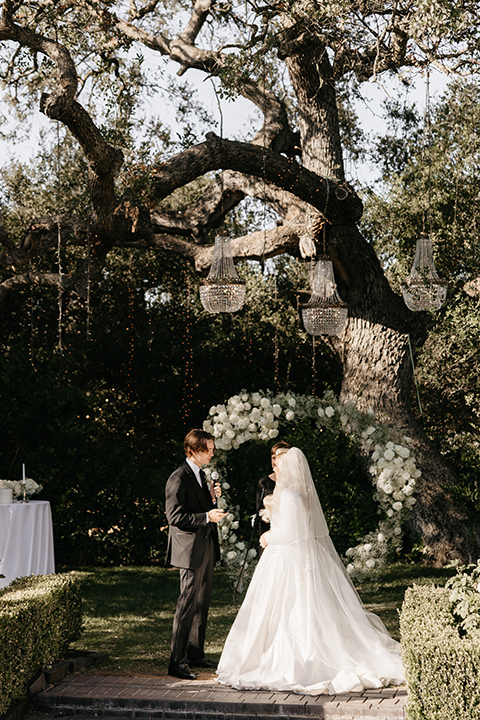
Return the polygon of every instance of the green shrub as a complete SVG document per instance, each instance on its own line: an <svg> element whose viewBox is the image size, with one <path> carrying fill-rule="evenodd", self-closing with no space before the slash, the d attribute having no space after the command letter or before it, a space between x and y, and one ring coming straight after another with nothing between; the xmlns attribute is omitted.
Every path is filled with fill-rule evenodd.
<svg viewBox="0 0 480 720"><path fill-rule="evenodd" d="M460 637L458 627L452 612L449 589L430 586L414 586L406 591L400 615L400 624L403 658L408 687L407 713L410 720L480 720L480 644L476 638Z"/></svg>
<svg viewBox="0 0 480 720"><path fill-rule="evenodd" d="M70 643L79 637L82 629L82 616L79 592L79 581L73 572L63 574L25 577L13 582L0 593L0 715L5 713L11 704L25 696L27 683L35 674L59 658Z"/></svg>

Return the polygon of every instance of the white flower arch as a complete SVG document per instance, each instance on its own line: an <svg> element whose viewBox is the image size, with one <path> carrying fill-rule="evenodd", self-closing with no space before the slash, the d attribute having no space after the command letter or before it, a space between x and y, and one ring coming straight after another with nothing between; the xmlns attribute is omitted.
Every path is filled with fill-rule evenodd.
<svg viewBox="0 0 480 720"><path fill-rule="evenodd" d="M384 516L377 529L364 538L362 542L346 551L347 570L356 577L384 566L392 552L401 545L404 524L416 500L414 496L417 481L421 474L411 447L411 440L390 427L380 423L373 412L361 413L353 403L340 403L330 390L321 399L311 396L288 393L273 394L268 391L247 392L243 390L223 404L212 406L202 428L214 435L216 450L228 452L251 440L273 441L279 434L279 429L305 419L314 419L317 429L328 428L334 432L347 434L355 440L370 462L369 468L375 488L375 497ZM235 535L239 525L234 512L230 512L220 526L222 558L233 578L244 558L245 543ZM220 479L223 492L219 506L229 507L228 482L219 478L215 458L206 472L214 479ZM251 549L247 563L251 568L257 551Z"/></svg>

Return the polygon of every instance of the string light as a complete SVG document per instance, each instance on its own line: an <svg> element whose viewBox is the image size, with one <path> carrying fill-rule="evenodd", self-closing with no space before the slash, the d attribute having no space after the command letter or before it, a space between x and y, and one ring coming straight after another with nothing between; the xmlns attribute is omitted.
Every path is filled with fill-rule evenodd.
<svg viewBox="0 0 480 720"><path fill-rule="evenodd" d="M192 325L190 305L191 305L191 294L188 274L185 270L185 284L188 288L184 303L184 316L185 322L183 347L184 345L184 356L185 368L183 382L183 390L182 409L181 414L185 427L189 427L189 422L193 405L193 358Z"/></svg>

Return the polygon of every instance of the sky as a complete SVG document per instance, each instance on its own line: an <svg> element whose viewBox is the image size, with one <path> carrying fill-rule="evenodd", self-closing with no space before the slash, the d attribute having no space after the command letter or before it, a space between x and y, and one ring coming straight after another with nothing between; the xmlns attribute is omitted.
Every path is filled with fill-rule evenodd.
<svg viewBox="0 0 480 720"><path fill-rule="evenodd" d="M248 101L242 98L236 100L218 99L213 88L213 82L205 78L205 74L198 71L189 71L184 77L194 85L202 102L218 123L216 133L228 138L244 137L247 130L251 137L260 127L261 120L259 114ZM405 97L405 86L398 81L382 77L378 82L362 83L361 90L363 99L357 103L356 109L363 129L368 132L381 133L387 128L383 118L382 104L389 97ZM41 130L51 128L53 124L36 108L32 109L31 129L23 141L12 146L0 138L0 168L14 159L25 162L31 159L36 147ZM347 178L356 186L371 182L375 177L375 169L365 163L347 164L346 169ZM151 97L146 100L147 112L150 108L153 115L159 115L175 127L175 112L162 97ZM409 102L416 101L421 113L425 107L426 97L426 80L418 76L408 91L407 98ZM430 100L432 104L446 88L447 78L438 71L433 70L430 79ZM0 98L0 120L5 116ZM172 62L171 69L172 75L176 73L177 65ZM155 56L154 63L159 62Z"/></svg>

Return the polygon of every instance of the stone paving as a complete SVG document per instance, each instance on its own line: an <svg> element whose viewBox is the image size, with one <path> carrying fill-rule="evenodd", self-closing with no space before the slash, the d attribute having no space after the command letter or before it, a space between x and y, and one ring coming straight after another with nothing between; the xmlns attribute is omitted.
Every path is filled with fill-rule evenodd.
<svg viewBox="0 0 480 720"><path fill-rule="evenodd" d="M36 697L35 710L31 715L31 720L45 720L41 713L49 712L49 717L75 714L75 720L91 720L92 715L115 716L116 720L151 719L190 720L251 720L262 718L269 720L298 720L301 716L332 720L406 720L405 706L407 693L405 686L379 689L333 696L310 696L285 692L261 691L240 691L218 684L213 674L201 673L196 681L183 681L165 675L151 676L115 676L78 674L68 676L55 685L47 688Z"/></svg>

